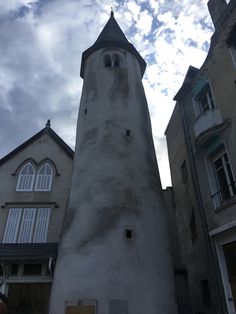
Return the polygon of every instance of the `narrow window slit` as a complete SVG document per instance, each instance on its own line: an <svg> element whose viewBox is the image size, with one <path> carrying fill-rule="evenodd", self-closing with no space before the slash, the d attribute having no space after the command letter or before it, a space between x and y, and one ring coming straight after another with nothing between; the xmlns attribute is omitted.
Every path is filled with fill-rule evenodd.
<svg viewBox="0 0 236 314"><path fill-rule="evenodd" d="M104 63L105 67L111 67L112 66L111 57L108 55L107 54L104 58Z"/></svg>
<svg viewBox="0 0 236 314"><path fill-rule="evenodd" d="M126 129L126 135L129 136L130 136L131 132L131 130L130 129Z"/></svg>
<svg viewBox="0 0 236 314"><path fill-rule="evenodd" d="M115 59L114 63L114 67L119 67L119 60L117 59Z"/></svg>
<svg viewBox="0 0 236 314"><path fill-rule="evenodd" d="M88 108L84 109L84 113L87 114L87 109Z"/></svg>
<svg viewBox="0 0 236 314"><path fill-rule="evenodd" d="M114 64L112 65L115 67L119 67L120 65L120 60L119 56L115 54L113 58L114 58L113 61Z"/></svg>

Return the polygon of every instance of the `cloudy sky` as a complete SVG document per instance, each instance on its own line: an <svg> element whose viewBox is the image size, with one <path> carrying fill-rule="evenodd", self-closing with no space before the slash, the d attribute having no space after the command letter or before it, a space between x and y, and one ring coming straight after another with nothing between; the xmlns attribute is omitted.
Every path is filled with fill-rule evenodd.
<svg viewBox="0 0 236 314"><path fill-rule="evenodd" d="M174 106L173 97L180 88L189 65L200 67L206 57L213 28L207 9L207 0L56 0L0 0L0 158L44 127L47 119L51 119L52 128L74 149L76 123L82 84L82 80L79 75L82 52L93 44L109 17L111 5L114 9L116 19L128 39L136 48L148 63L143 81L151 115L154 139L163 187L171 184L168 167L168 160L164 135L165 130Z"/></svg>

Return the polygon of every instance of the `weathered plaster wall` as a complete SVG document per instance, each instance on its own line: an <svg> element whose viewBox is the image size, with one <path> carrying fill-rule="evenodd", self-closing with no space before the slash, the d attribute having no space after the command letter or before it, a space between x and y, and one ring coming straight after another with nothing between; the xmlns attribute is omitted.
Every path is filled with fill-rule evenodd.
<svg viewBox="0 0 236 314"><path fill-rule="evenodd" d="M123 50L110 48L96 51L86 60L84 85L81 100L71 190L68 209L64 225L64 232L57 263L52 293L50 314L64 314L65 302L69 300L77 302L84 299L94 299L98 301L98 314L108 314L108 302L115 299L128 300L128 314L158 313L175 314L175 298L173 286L173 272L170 255L165 213L159 176L154 149L149 115L141 78L139 65L135 57ZM104 68L103 55L117 53L121 59L121 67L113 68ZM133 238L126 238L125 229L132 229Z"/></svg>

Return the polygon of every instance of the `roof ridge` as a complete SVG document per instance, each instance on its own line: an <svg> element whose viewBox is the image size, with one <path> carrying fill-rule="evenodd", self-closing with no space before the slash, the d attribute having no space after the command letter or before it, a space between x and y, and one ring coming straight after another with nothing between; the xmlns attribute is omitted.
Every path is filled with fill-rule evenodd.
<svg viewBox="0 0 236 314"><path fill-rule="evenodd" d="M32 143L34 141L44 134L47 134L56 141L59 145L63 147L64 151L73 158L74 152L69 146L69 145L65 143L65 142L51 127L47 126L41 130L25 141L0 159L0 166L16 154Z"/></svg>

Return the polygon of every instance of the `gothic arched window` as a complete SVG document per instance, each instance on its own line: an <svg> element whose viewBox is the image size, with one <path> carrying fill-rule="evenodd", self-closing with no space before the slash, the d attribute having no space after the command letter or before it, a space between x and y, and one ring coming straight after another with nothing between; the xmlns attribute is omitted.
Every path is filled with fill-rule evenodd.
<svg viewBox="0 0 236 314"><path fill-rule="evenodd" d="M35 187L35 191L50 191L51 189L53 173L52 167L47 163L46 163L38 170Z"/></svg>
<svg viewBox="0 0 236 314"><path fill-rule="evenodd" d="M19 174L16 190L19 191L32 191L35 177L35 171L33 165L29 162L22 167L22 168Z"/></svg>

